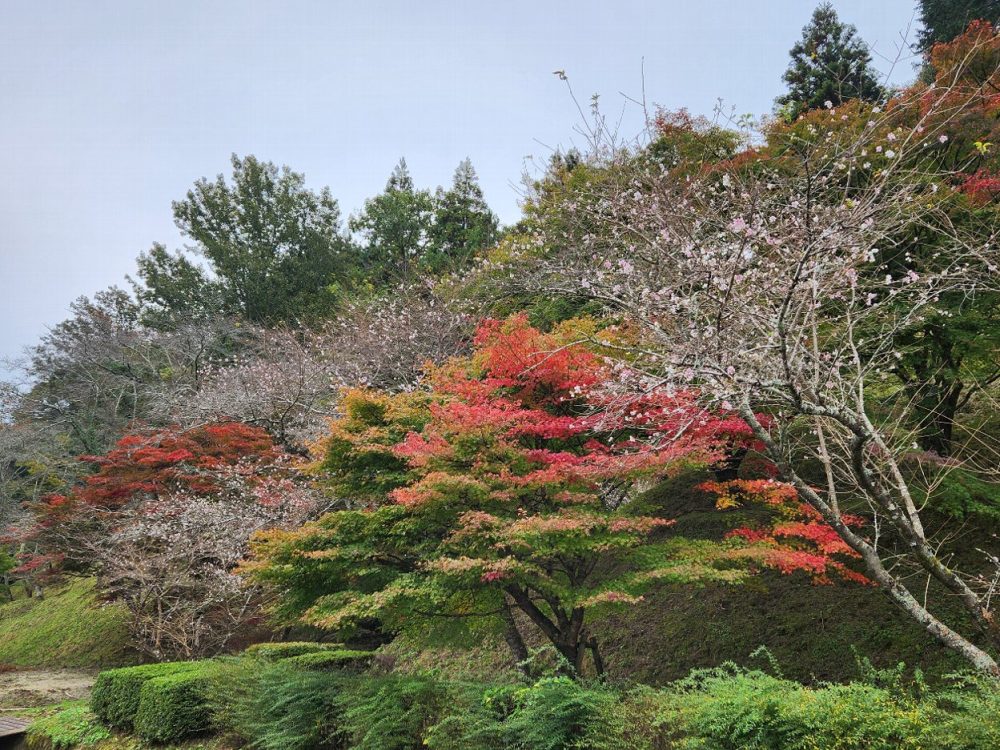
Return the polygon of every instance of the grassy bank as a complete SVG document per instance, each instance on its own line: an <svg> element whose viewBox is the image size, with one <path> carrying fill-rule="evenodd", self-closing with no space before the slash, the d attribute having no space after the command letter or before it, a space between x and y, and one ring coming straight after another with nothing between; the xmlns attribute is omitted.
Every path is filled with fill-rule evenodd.
<svg viewBox="0 0 1000 750"><path fill-rule="evenodd" d="M0 664L31 668L99 668L136 662L137 656L129 646L124 611L118 606L97 602L92 579L77 579L57 587L47 588L43 599L20 599L0 605Z"/></svg>

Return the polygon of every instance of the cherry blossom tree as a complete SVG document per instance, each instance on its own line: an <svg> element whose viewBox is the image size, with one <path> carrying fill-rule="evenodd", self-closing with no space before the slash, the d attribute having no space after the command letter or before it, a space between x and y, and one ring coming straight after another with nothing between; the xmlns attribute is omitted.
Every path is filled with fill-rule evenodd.
<svg viewBox="0 0 1000 750"><path fill-rule="evenodd" d="M852 102L839 109L831 105L788 126L772 126L757 143L729 160L695 164L659 159L646 150L600 149L593 167L603 175L557 207L558 216L521 238L522 256L533 259L519 269L522 288L593 299L641 333L635 343L596 342L617 348L621 359L674 387L697 387L706 405L738 411L785 482L862 559L866 575L925 630L985 673L1000 676L994 654L1000 647L1000 626L995 608L997 549L983 551L983 568L956 571L938 553L940 538L920 504L914 479L903 464L916 445L910 402L888 399L901 333L942 312L945 299L971 306L1000 287L996 215L984 214L975 223L955 224L952 212L961 178L936 153L948 153L951 127L971 108L981 107L992 72L973 84L952 68L950 80L906 92L886 108ZM946 622L929 592L959 602L978 632L975 639L955 621ZM913 236L931 238L932 253L906 243ZM860 511L871 521L861 529L851 522ZM981 448L995 461L997 445L986 442ZM983 63L973 50L961 60Z"/></svg>
<svg viewBox="0 0 1000 750"><path fill-rule="evenodd" d="M233 571L247 552L250 535L262 529L302 524L317 508L317 499L292 465L291 457L277 449L263 429L237 423L219 423L185 430L169 429L127 434L106 455L81 457L99 468L68 493L48 496L33 505L34 517L17 531L22 551L15 573L26 574L45 569L96 576L101 596L125 604L134 646L155 658L188 658L219 653L236 634L261 621L264 599L261 587L245 586Z"/></svg>
<svg viewBox="0 0 1000 750"><path fill-rule="evenodd" d="M434 293L432 288L415 286L396 289L392 295L347 303L337 318L318 330L281 328L252 330L243 349L209 370L199 390L173 409L174 420L189 425L220 419L233 419L264 428L288 449L301 454L325 429L329 418L335 417L340 389L361 385L394 391L414 388L426 363L442 361L465 350L471 335L471 319Z"/></svg>

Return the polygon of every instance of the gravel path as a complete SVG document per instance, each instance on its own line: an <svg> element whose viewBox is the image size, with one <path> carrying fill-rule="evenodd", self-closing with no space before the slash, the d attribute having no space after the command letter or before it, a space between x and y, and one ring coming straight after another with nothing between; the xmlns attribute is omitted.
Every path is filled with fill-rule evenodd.
<svg viewBox="0 0 1000 750"><path fill-rule="evenodd" d="M28 670L22 671L0 672L0 715L16 714L16 709L33 707L87 697L96 677L96 672L79 670Z"/></svg>

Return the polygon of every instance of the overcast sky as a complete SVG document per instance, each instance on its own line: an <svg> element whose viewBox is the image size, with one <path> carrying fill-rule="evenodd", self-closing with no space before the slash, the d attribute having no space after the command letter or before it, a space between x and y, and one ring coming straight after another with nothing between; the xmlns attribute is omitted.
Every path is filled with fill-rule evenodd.
<svg viewBox="0 0 1000 750"><path fill-rule="evenodd" d="M555 69L565 69L582 104L598 92L607 112L619 112L622 92L639 97L644 59L646 98L667 107L709 114L719 98L738 112L767 113L779 92L788 52L816 3L812 0L616 0L398 1L392 2L129 0L112 1L5 0L0 6L0 357L16 355L65 315L72 299L118 283L134 269L134 257L156 241L180 245L169 207L197 178L227 171L230 153L251 154L303 171L310 187L330 186L345 217L382 189L394 164L405 155L418 186L447 184L458 161L471 156L491 205L506 223L518 218L517 184L528 155L544 160L551 148L572 146L579 115ZM855 24L875 53L877 67L888 73L914 14L914 0L835 0L841 19ZM896 65L892 80L900 84L914 77L910 58ZM623 131L634 132L639 121L637 111L627 113Z"/></svg>

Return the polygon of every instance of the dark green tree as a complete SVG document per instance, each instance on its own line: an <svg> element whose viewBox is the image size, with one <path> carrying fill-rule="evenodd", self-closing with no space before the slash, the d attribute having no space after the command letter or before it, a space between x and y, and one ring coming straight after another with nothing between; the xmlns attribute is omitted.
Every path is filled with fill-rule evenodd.
<svg viewBox="0 0 1000 750"><path fill-rule="evenodd" d="M809 23L803 28L802 37L790 50L791 62L783 77L788 86L788 92L776 100L789 116L794 117L805 110L821 106L828 102L835 106L849 99L876 101L886 95L871 65L872 59L865 43L858 37L856 27L842 23L830 3L824 3L816 8Z"/></svg>
<svg viewBox="0 0 1000 750"><path fill-rule="evenodd" d="M419 262L427 248L433 220L433 200L428 190L416 190L404 159L401 159L390 176L383 193L366 201L360 214L352 218L349 225L351 230L361 235L363 239L361 250L362 265L369 280L378 285L408 280L416 270Z"/></svg>
<svg viewBox="0 0 1000 750"><path fill-rule="evenodd" d="M430 246L425 263L432 271L439 272L453 270L465 264L479 251L493 244L497 239L499 223L497 218L486 202L476 173L470 159L466 158L456 168L451 189L439 188L435 197L434 222L430 231Z"/></svg>
<svg viewBox="0 0 1000 750"><path fill-rule="evenodd" d="M140 254L137 260L137 280L130 279L136 298L142 305L142 321L155 329L167 329L173 327L180 320L201 319L224 310L223 289L218 282L210 279L204 268L180 252L172 253L163 244L155 243L149 251Z"/></svg>
<svg viewBox="0 0 1000 750"><path fill-rule="evenodd" d="M194 249L207 259L213 279L211 283L197 266L182 256L174 256L155 246L140 262L139 276L147 288L138 295L164 306L182 305L193 298L203 305L205 293L210 300L216 290L225 311L239 314L252 322L277 323L328 315L337 298L337 290L350 276L353 253L349 239L341 232L339 207L326 188L317 193L306 188L303 175L250 156L241 158L233 154L231 183L221 174L214 180L200 179L181 201L173 203L174 220L184 236L194 241Z"/></svg>
<svg viewBox="0 0 1000 750"><path fill-rule="evenodd" d="M918 35L915 51L926 52L936 43L950 41L963 32L971 21L979 19L987 20L995 25L1000 22L1000 0L919 0L918 5L922 27Z"/></svg>

